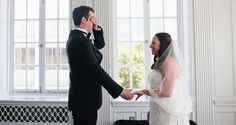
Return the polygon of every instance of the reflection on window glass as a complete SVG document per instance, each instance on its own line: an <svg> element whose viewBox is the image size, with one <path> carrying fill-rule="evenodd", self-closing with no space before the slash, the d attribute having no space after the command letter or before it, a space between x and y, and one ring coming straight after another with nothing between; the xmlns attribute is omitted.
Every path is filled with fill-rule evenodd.
<svg viewBox="0 0 236 125"><path fill-rule="evenodd" d="M60 48L60 64L67 64L68 62L66 50L66 48Z"/></svg>
<svg viewBox="0 0 236 125"><path fill-rule="evenodd" d="M28 64L34 65L35 63L35 49L33 48L29 48L26 50L28 50L27 54L28 52Z"/></svg>
<svg viewBox="0 0 236 125"><path fill-rule="evenodd" d="M20 65L25 64L26 64L26 49L24 48L15 48L15 64L19 65L22 64Z"/></svg>
<svg viewBox="0 0 236 125"><path fill-rule="evenodd" d="M46 48L46 58L45 62L46 60L46 65L52 65L52 64L56 65L57 63L58 58L57 53L57 48Z"/></svg>

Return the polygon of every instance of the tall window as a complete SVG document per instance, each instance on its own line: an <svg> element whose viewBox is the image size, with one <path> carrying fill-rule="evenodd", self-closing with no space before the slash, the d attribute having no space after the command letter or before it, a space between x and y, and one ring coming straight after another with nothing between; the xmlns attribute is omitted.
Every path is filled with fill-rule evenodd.
<svg viewBox="0 0 236 125"><path fill-rule="evenodd" d="M152 63L152 59L151 52L149 47L152 37L158 32L167 32L171 34L172 38L176 41L178 36L177 31L177 0L116 0L116 13L115 27L116 31L115 42L115 52L116 56L115 67L115 74L118 81L123 87L128 88L132 88L136 89L140 88L144 88L147 81L147 76L150 70L150 67Z"/></svg>
<svg viewBox="0 0 236 125"><path fill-rule="evenodd" d="M13 51L12 55L13 63L12 69L13 71L12 76L13 80L12 89L15 92L39 92L60 91L68 89L69 81L69 69L67 59L65 46L69 31L69 21L70 0L13 0L13 26L12 31L13 37L12 41Z"/></svg>

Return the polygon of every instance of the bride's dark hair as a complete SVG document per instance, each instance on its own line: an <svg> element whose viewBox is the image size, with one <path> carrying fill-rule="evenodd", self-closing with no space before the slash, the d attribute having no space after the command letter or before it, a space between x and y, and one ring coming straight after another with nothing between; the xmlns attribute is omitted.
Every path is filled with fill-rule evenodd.
<svg viewBox="0 0 236 125"><path fill-rule="evenodd" d="M160 63L160 64L165 60L167 56L163 58L159 59L157 58L161 57L166 50L169 46L172 41L172 39L170 35L168 33L164 32L159 32L161 33L156 33L155 36L159 39L160 43L160 47L158 55L154 55L154 63L151 67L151 69L153 69L155 64L156 63ZM167 53L169 53L168 51Z"/></svg>

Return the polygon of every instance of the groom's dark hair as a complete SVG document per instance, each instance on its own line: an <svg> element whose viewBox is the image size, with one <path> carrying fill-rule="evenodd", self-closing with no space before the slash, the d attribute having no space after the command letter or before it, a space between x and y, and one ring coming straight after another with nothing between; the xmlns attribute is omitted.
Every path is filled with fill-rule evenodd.
<svg viewBox="0 0 236 125"><path fill-rule="evenodd" d="M74 8L74 9L72 13L74 25L76 25L76 26L80 25L82 18L83 17L85 17L87 21L89 16L89 11L95 12L94 11L91 7L87 6L79 6L81 7Z"/></svg>

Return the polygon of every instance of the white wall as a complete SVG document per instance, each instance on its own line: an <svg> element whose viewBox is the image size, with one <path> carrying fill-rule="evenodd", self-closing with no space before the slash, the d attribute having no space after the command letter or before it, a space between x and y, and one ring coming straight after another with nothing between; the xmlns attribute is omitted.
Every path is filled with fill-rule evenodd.
<svg viewBox="0 0 236 125"><path fill-rule="evenodd" d="M235 68L236 60L236 0L195 0L193 6L194 4L194 27L195 69L195 76L197 104L197 116L198 124L203 125L236 125L236 73L235 75L236 67Z"/></svg>

